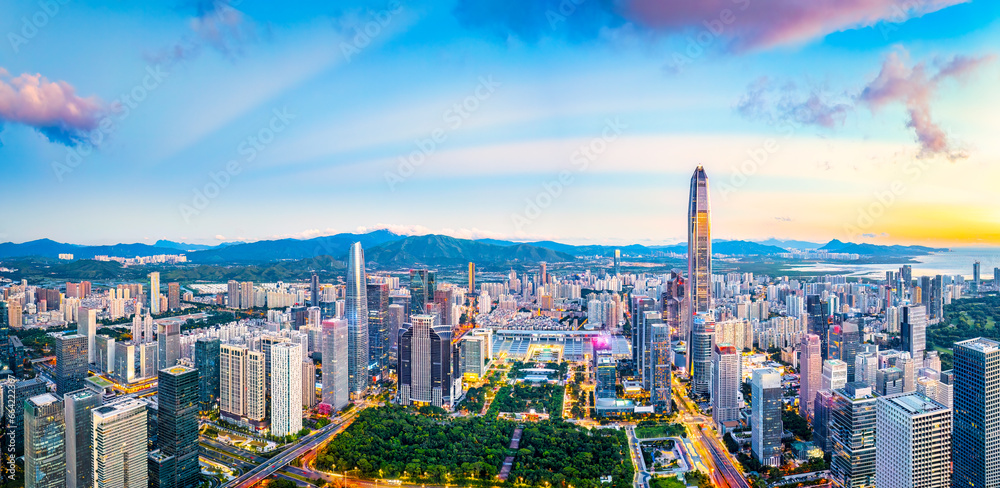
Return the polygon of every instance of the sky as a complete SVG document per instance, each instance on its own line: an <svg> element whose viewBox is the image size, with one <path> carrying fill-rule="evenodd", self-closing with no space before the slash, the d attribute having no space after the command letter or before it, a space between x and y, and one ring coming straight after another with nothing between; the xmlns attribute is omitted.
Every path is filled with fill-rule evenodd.
<svg viewBox="0 0 1000 488"><path fill-rule="evenodd" d="M203 244L388 229L405 234L441 233L463 238L548 239L580 244L672 243L686 240L685 215L690 174L703 164L710 179L714 239L780 239L961 246L992 245L1000 242L1000 137L1000 62L1000 2L979 0L476 0L323 2L201 1L96 2L79 0L0 1L0 206L0 241L20 242L42 238L85 244L171 240Z"/></svg>

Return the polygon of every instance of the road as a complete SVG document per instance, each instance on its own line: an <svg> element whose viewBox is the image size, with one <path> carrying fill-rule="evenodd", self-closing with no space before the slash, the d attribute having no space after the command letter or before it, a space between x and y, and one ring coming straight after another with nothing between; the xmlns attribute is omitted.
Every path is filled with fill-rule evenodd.
<svg viewBox="0 0 1000 488"><path fill-rule="evenodd" d="M678 418L688 431L691 442L702 462L707 463L711 479L716 486L723 488L751 488L742 474L736 467L732 458L722 445L715 432L710 429L706 434L704 426L712 426L711 418L703 415L690 399L680 394L682 389L680 384L675 381L673 391L675 402L680 410Z"/></svg>
<svg viewBox="0 0 1000 488"><path fill-rule="evenodd" d="M340 420L325 427L301 439L283 452L270 460L250 470L238 478L223 485L223 488L246 488L251 487L274 474L297 458L322 446L334 436L343 431L356 417L358 413L372 404L358 405L349 412L343 415Z"/></svg>
<svg viewBox="0 0 1000 488"><path fill-rule="evenodd" d="M635 435L634 426L626 426L625 428L628 440L629 448L634 471L633 487L637 488L648 488L648 483L650 476L646 468L639 441Z"/></svg>

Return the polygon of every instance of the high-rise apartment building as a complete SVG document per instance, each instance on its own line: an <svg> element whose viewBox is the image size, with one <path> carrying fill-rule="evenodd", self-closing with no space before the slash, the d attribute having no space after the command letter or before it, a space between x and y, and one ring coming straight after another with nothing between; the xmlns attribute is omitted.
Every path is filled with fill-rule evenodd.
<svg viewBox="0 0 1000 488"><path fill-rule="evenodd" d="M348 341L348 371L351 396L355 398L365 397L369 382L369 350L367 288L364 254L360 241L352 245L349 253L346 284L345 315L349 330Z"/></svg>
<svg viewBox="0 0 1000 488"><path fill-rule="evenodd" d="M92 409L93 428L92 432L93 444L93 487L98 488L144 488L148 486L147 406L139 399L127 398L113 403Z"/></svg>
<svg viewBox="0 0 1000 488"><path fill-rule="evenodd" d="M66 484L65 424L63 402L50 392L27 399L23 405L25 437L24 470L26 488L64 488Z"/></svg>
<svg viewBox="0 0 1000 488"><path fill-rule="evenodd" d="M250 350L243 346L225 344L220 346L220 413L235 420L248 419L255 422L263 421L266 415L265 361L263 352Z"/></svg>
<svg viewBox="0 0 1000 488"><path fill-rule="evenodd" d="M671 329L666 323L652 325L650 330L651 350L652 385L650 392L650 402L659 414L669 414L672 409L672 361L673 351L671 345Z"/></svg>
<svg viewBox="0 0 1000 488"><path fill-rule="evenodd" d="M909 393L882 398L877 399L876 488L945 488L951 486L951 451L952 413L950 409L919 393Z"/></svg>
<svg viewBox="0 0 1000 488"><path fill-rule="evenodd" d="M334 411L341 410L349 404L348 347L348 326L346 321L341 319L328 319L323 322L322 368L322 402L331 406Z"/></svg>
<svg viewBox="0 0 1000 488"><path fill-rule="evenodd" d="M728 344L718 344L714 347L712 359L712 417L717 426L721 426L725 422L735 421L739 419L739 408L738 397L741 378L741 357L735 346Z"/></svg>
<svg viewBox="0 0 1000 488"><path fill-rule="evenodd" d="M781 438L783 430L783 426L781 414L783 407L782 401L783 391L781 380L781 374L771 367L753 370L751 389L751 448L754 456L764 466L780 466L782 450Z"/></svg>
<svg viewBox="0 0 1000 488"><path fill-rule="evenodd" d="M302 380L301 376L303 359L303 352L301 344L288 342L276 344L272 348L272 365L271 424L271 434L280 437L294 434L302 429Z"/></svg>
<svg viewBox="0 0 1000 488"><path fill-rule="evenodd" d="M799 412L802 418L810 419L816 392L820 390L822 385L822 364L821 341L819 336L815 334L804 334L801 339L799 352L800 378Z"/></svg>
<svg viewBox="0 0 1000 488"><path fill-rule="evenodd" d="M953 350L954 354L953 386L954 390L954 428L952 440L953 488L980 488L1000 486L1000 397L1000 342L984 338L977 338L955 343Z"/></svg>

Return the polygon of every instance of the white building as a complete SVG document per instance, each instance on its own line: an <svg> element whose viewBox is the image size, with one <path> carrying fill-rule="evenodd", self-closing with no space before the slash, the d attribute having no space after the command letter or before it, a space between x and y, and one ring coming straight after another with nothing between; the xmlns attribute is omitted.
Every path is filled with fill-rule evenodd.
<svg viewBox="0 0 1000 488"><path fill-rule="evenodd" d="M738 399L741 376L741 357L734 345L722 342L714 347L712 358L712 403L713 407L712 414L714 422L719 425L725 422L735 421L739 419L739 404Z"/></svg>
<svg viewBox="0 0 1000 488"><path fill-rule="evenodd" d="M146 404L138 399L129 398L93 409L93 482L95 488L145 487L148 485L147 446L147 415Z"/></svg>
<svg viewBox="0 0 1000 488"><path fill-rule="evenodd" d="M951 448L952 414L950 409L919 393L911 393L878 398L877 402L876 471L876 488L947 488L951 486Z"/></svg>
<svg viewBox="0 0 1000 488"><path fill-rule="evenodd" d="M294 434L302 429L302 368L303 348L301 344L291 342L277 343L271 347L272 388L271 403L271 434L281 437Z"/></svg>
<svg viewBox="0 0 1000 488"><path fill-rule="evenodd" d="M822 389L833 391L844 387L847 382L847 364L841 360L834 359L824 361L822 373Z"/></svg>
<svg viewBox="0 0 1000 488"><path fill-rule="evenodd" d="M348 325L346 321L341 319L331 319L323 322L322 336L323 340L322 353L322 402L330 405L334 411L342 409L349 404L348 347Z"/></svg>

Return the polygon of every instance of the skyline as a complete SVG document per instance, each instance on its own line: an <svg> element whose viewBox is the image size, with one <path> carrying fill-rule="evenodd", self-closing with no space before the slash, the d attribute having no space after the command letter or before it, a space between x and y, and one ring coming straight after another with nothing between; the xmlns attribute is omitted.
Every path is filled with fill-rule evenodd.
<svg viewBox="0 0 1000 488"><path fill-rule="evenodd" d="M201 244L280 237L305 237L386 227L405 234L438 233L460 237L618 244L676 243L685 241L685 199L690 168L702 164L713 182L714 225L718 239L792 239L952 246L1000 243L1000 216L990 207L1000 147L990 136L1000 127L1000 116L987 109L1000 103L995 46L1000 36L1000 5L983 1L936 0L915 4L876 0L845 6L829 2L807 12L774 0L701 2L688 8L635 0L611 8L605 3L540 2L527 9L499 2L463 2L363 2L347 7L155 2L143 7L60 3L52 15L36 4L0 3L11 15L0 50L0 164L8 178L0 202L60 218L0 222L0 241L22 242L40 238L90 244L171 240ZM90 149L82 140L95 127L104 141L73 166L72 154ZM425 160L409 171L401 159Z"/></svg>

